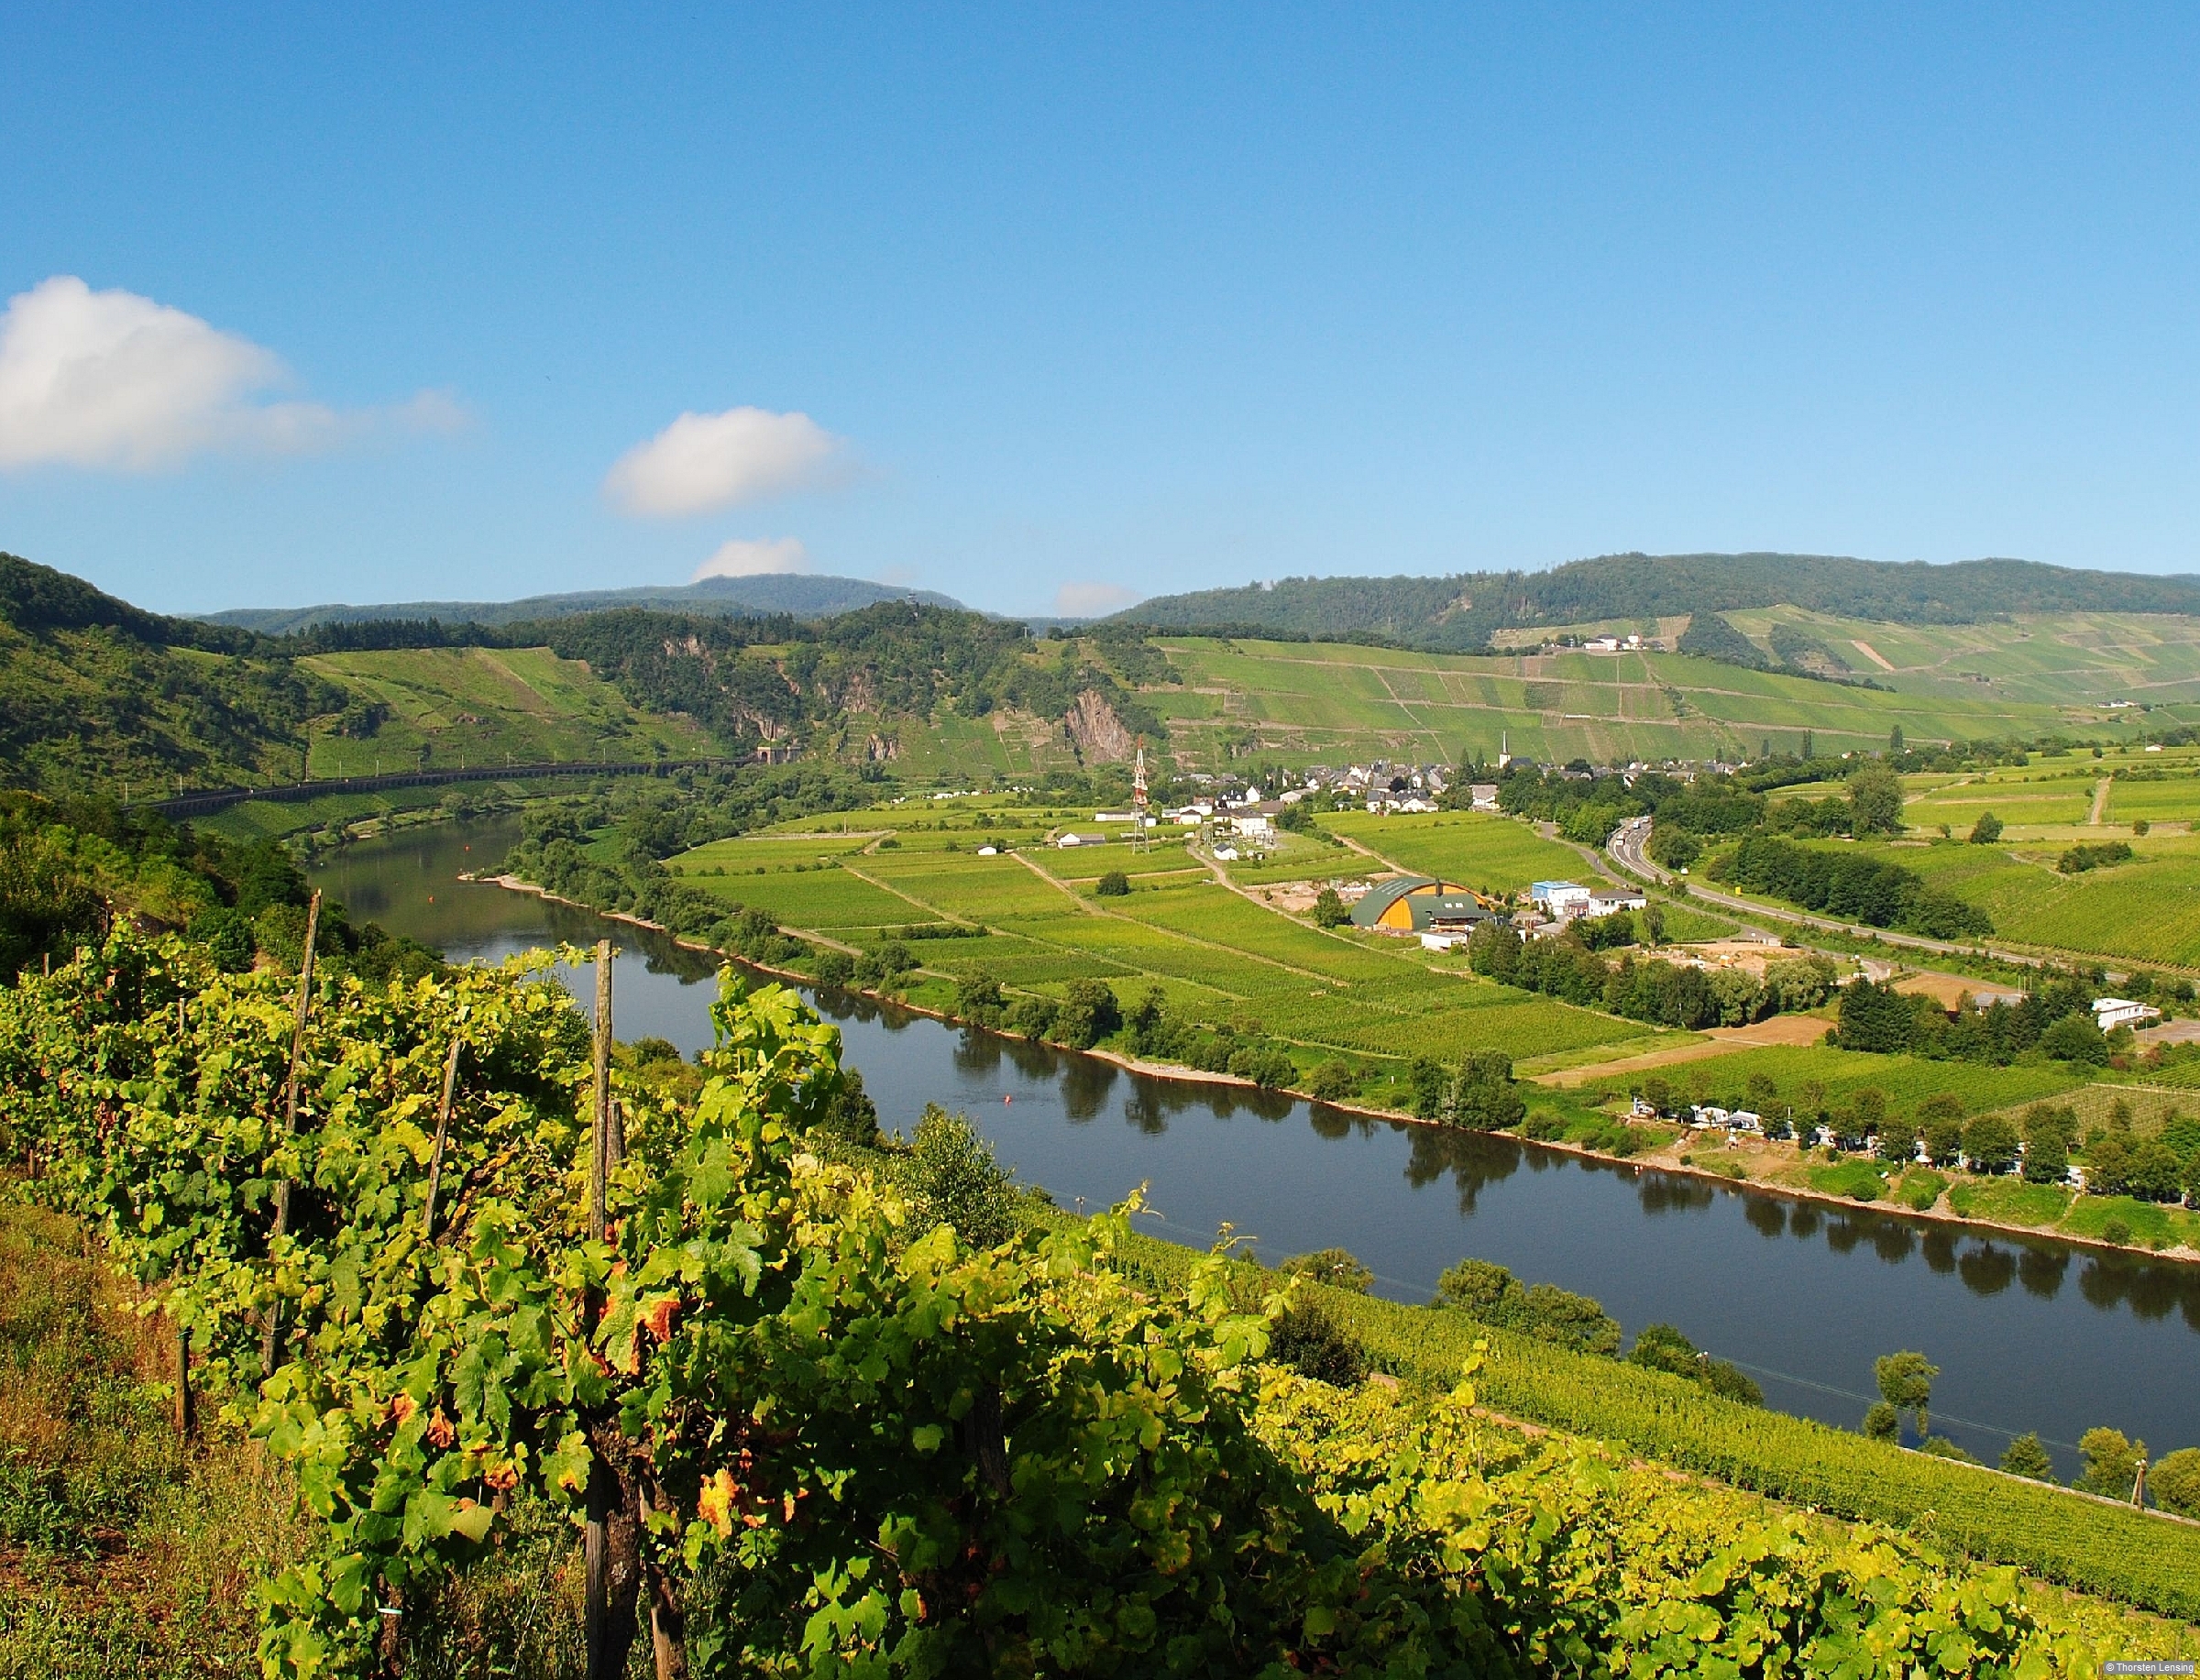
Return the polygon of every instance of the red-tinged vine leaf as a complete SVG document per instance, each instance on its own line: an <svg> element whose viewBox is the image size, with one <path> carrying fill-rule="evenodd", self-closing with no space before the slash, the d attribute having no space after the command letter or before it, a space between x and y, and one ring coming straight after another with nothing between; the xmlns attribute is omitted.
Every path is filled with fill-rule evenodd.
<svg viewBox="0 0 2200 1680"><path fill-rule="evenodd" d="M721 1467L704 1480L698 1499L698 1517L707 1523L722 1538L731 1533L733 1521L733 1505L739 1495L739 1488L729 1471Z"/></svg>

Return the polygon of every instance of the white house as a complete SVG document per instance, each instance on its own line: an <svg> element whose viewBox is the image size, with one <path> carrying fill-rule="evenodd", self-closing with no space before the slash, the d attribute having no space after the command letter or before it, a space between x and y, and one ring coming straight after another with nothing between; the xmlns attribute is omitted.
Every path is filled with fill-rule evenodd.
<svg viewBox="0 0 2200 1680"><path fill-rule="evenodd" d="M1498 784L1485 783L1476 783L1469 785L1471 808L1480 811L1495 811L1499 809L1500 790Z"/></svg>
<svg viewBox="0 0 2200 1680"><path fill-rule="evenodd" d="M1600 889L1590 895L1588 914L1594 916L1605 916L1626 910L1638 910L1647 907L1646 895L1638 890L1621 887Z"/></svg>
<svg viewBox="0 0 2200 1680"><path fill-rule="evenodd" d="M982 857L991 857L999 855L999 848L992 844L986 844L978 848L975 854Z"/></svg>
<svg viewBox="0 0 2200 1680"><path fill-rule="evenodd" d="M1055 843L1059 848L1067 849L1086 846L1103 845L1109 842L1110 837L1104 834L1064 832L1057 838Z"/></svg>
<svg viewBox="0 0 2200 1680"><path fill-rule="evenodd" d="M1532 884L1531 893L1533 902L1546 908L1551 915L1561 917L1576 915L1587 908L1592 895L1590 888L1567 881L1540 881Z"/></svg>
<svg viewBox="0 0 2200 1680"><path fill-rule="evenodd" d="M2137 1026L2161 1017L2161 1011L2156 1007L2133 1001L2109 997L2096 999L2092 1006L2097 1027L2105 1034L2120 1026Z"/></svg>
<svg viewBox="0 0 2200 1680"><path fill-rule="evenodd" d="M1230 819L1238 835L1248 838L1267 838L1272 834L1272 823L1268 816L1251 811L1241 811L1233 815Z"/></svg>

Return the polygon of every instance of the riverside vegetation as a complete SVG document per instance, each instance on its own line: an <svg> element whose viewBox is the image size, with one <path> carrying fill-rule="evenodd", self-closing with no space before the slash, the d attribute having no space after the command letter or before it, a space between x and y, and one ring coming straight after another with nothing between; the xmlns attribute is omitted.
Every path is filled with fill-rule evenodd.
<svg viewBox="0 0 2200 1680"><path fill-rule="evenodd" d="M1910 1508L1959 1512L1911 1533L1784 1510L1746 1493L1680 1480L1568 1434L1524 1435L1477 1411L1593 1410L1607 1439L1658 1427L1737 1464L1752 1458L1893 1501L1897 1466L2002 1490L1990 1476L1766 1414L1644 1357L1615 1364L1592 1314L1485 1273L1461 1273L1458 1311L1405 1309L1303 1278L1293 1284L1042 1210L987 1230L999 1186L943 1122L900 1175L878 1166L827 1028L782 989L724 983L715 1046L691 1069L635 1046L611 1076L625 1137L599 1228L588 1215L586 1028L536 961L386 982L325 972L309 1000L294 1128L282 1121L297 983L275 970L226 974L196 946L117 928L96 949L0 996L0 1115L28 1196L85 1224L131 1288L187 1329L214 1450L271 1465L302 1503L298 1525L259 1528L257 1651L271 1674L453 1668L524 1639L542 1673L570 1670L571 1628L527 1620L569 1588L577 1520L602 1511L615 1558L609 1638L649 1641L658 1673L1503 1674L1601 1672L2090 1675L2103 1655L2183 1655L2191 1632L1956 1556L2030 1543L2026 1565L2146 1603L2191 1588L2182 1529L2064 1494L2053 1533L2034 1532L2019 1492L1965 1528L1958 1481ZM49 1536L90 1535L156 1499L50 1468L56 1440L17 1441L13 1460L46 1490ZM44 1672L101 1672L82 1596L11 1597L5 1637ZM1270 1360L1308 1303L1330 1312L1402 1385L1332 1385ZM111 1422L145 1438L156 1392L123 1374ZM219 1617L146 1631L159 1659L223 1628ZM189 1479L170 1445L143 1459L146 1488ZM275 1186L292 1185L291 1223L274 1227Z"/></svg>

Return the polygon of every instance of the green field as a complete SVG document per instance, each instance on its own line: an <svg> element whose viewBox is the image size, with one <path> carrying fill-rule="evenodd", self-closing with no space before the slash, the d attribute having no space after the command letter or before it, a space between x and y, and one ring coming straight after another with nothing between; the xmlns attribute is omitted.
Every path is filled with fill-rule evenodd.
<svg viewBox="0 0 2200 1680"><path fill-rule="evenodd" d="M2128 863L2064 876L2054 868L2063 844L1974 846L1955 844L1870 848L1986 912L1998 939L2091 956L2189 968L2200 966L2200 836L2175 834L2132 839L2126 831L2090 830L2092 840L2128 840L2138 855Z"/></svg>
<svg viewBox="0 0 2200 1680"><path fill-rule="evenodd" d="M1798 749L1807 730L1820 751L1881 750L1897 724L1913 742L2043 735L2083 728L2089 733L2135 732L2137 713L2103 713L2088 703L2064 707L2039 698L1996 699L1990 691L1888 692L1750 670L1676 653L1447 655L1353 645L1172 637L1159 640L1181 684L1148 686L1140 698L1169 721L1172 750L1180 764L1217 769L1246 744L1295 762L1337 763L1374 755L1424 763L1494 759L1502 746L1544 762L1735 758Z"/></svg>
<svg viewBox="0 0 2200 1680"><path fill-rule="evenodd" d="M1996 1067L1986 1064L1856 1052L1811 1045L1751 1049L1656 1071L1672 1085L1692 1094L1700 1088L1708 1099L1741 1098L1754 1075L1771 1079L1783 1102L1801 1107L1813 1082L1822 1089L1817 1100L1836 1112L1851 1103L1858 1090L1878 1089L1895 1115L1909 1116L1930 1096L1952 1092L1974 1115L2060 1096L2079 1083L2061 1067ZM1589 1081L1577 1089L1590 1102L1623 1095L1640 1087L1644 1074Z"/></svg>
<svg viewBox="0 0 2200 1680"><path fill-rule="evenodd" d="M1468 1050L1500 1049L1521 1058L1644 1038L1652 1028L1474 979L1454 958L1433 958L1411 941L1319 928L1216 881L1174 841L1143 856L1125 846L1068 851L1040 845L989 858L975 855L982 840L1020 829L1016 814L983 802L952 802L955 810L910 804L849 815L846 834L785 828L764 836L716 842L675 859L672 869L730 902L761 906L785 926L819 929L860 943L876 943L895 926L941 918L992 928L992 938L924 941L913 950L927 969L952 975L982 968L1012 987L1050 991L1083 974L1107 979L1125 999L1155 983L1190 1017L1324 1049L1394 1060L1424 1054L1453 1061ZM1544 846L1527 829L1506 820L1455 818L1448 843L1492 849ZM1359 854L1313 840L1301 846L1337 873L1366 873ZM1119 868L1132 879L1128 896L1100 898L1093 889L1102 870ZM890 828L897 843L882 850L876 836ZM975 828L989 814L996 829Z"/></svg>
<svg viewBox="0 0 2200 1680"><path fill-rule="evenodd" d="M1489 813L1446 813L1434 815L1377 816L1358 811L1324 815L1321 825L1366 847L1402 869L1495 893L1512 894L1538 880L1577 877L1586 866L1578 851L1562 842L1546 840L1522 820Z"/></svg>
<svg viewBox="0 0 2200 1680"><path fill-rule="evenodd" d="M644 713L578 661L562 660L544 648L509 650L463 648L332 653L300 660L301 666L342 686L360 700L385 708L388 715L371 736L358 740L331 732L328 719L313 734L310 763L312 774L332 778L412 770L566 761L624 762L713 756L719 750L705 731L685 719Z"/></svg>

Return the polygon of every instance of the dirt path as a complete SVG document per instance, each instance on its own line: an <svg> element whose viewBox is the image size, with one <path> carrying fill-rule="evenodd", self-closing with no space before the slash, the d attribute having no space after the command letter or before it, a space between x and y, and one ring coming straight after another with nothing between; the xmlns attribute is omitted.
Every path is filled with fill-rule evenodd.
<svg viewBox="0 0 2200 1680"><path fill-rule="evenodd" d="M2111 779L2103 777L2096 785L2088 819L2088 826L2100 826L2104 821L2112 786Z"/></svg>

